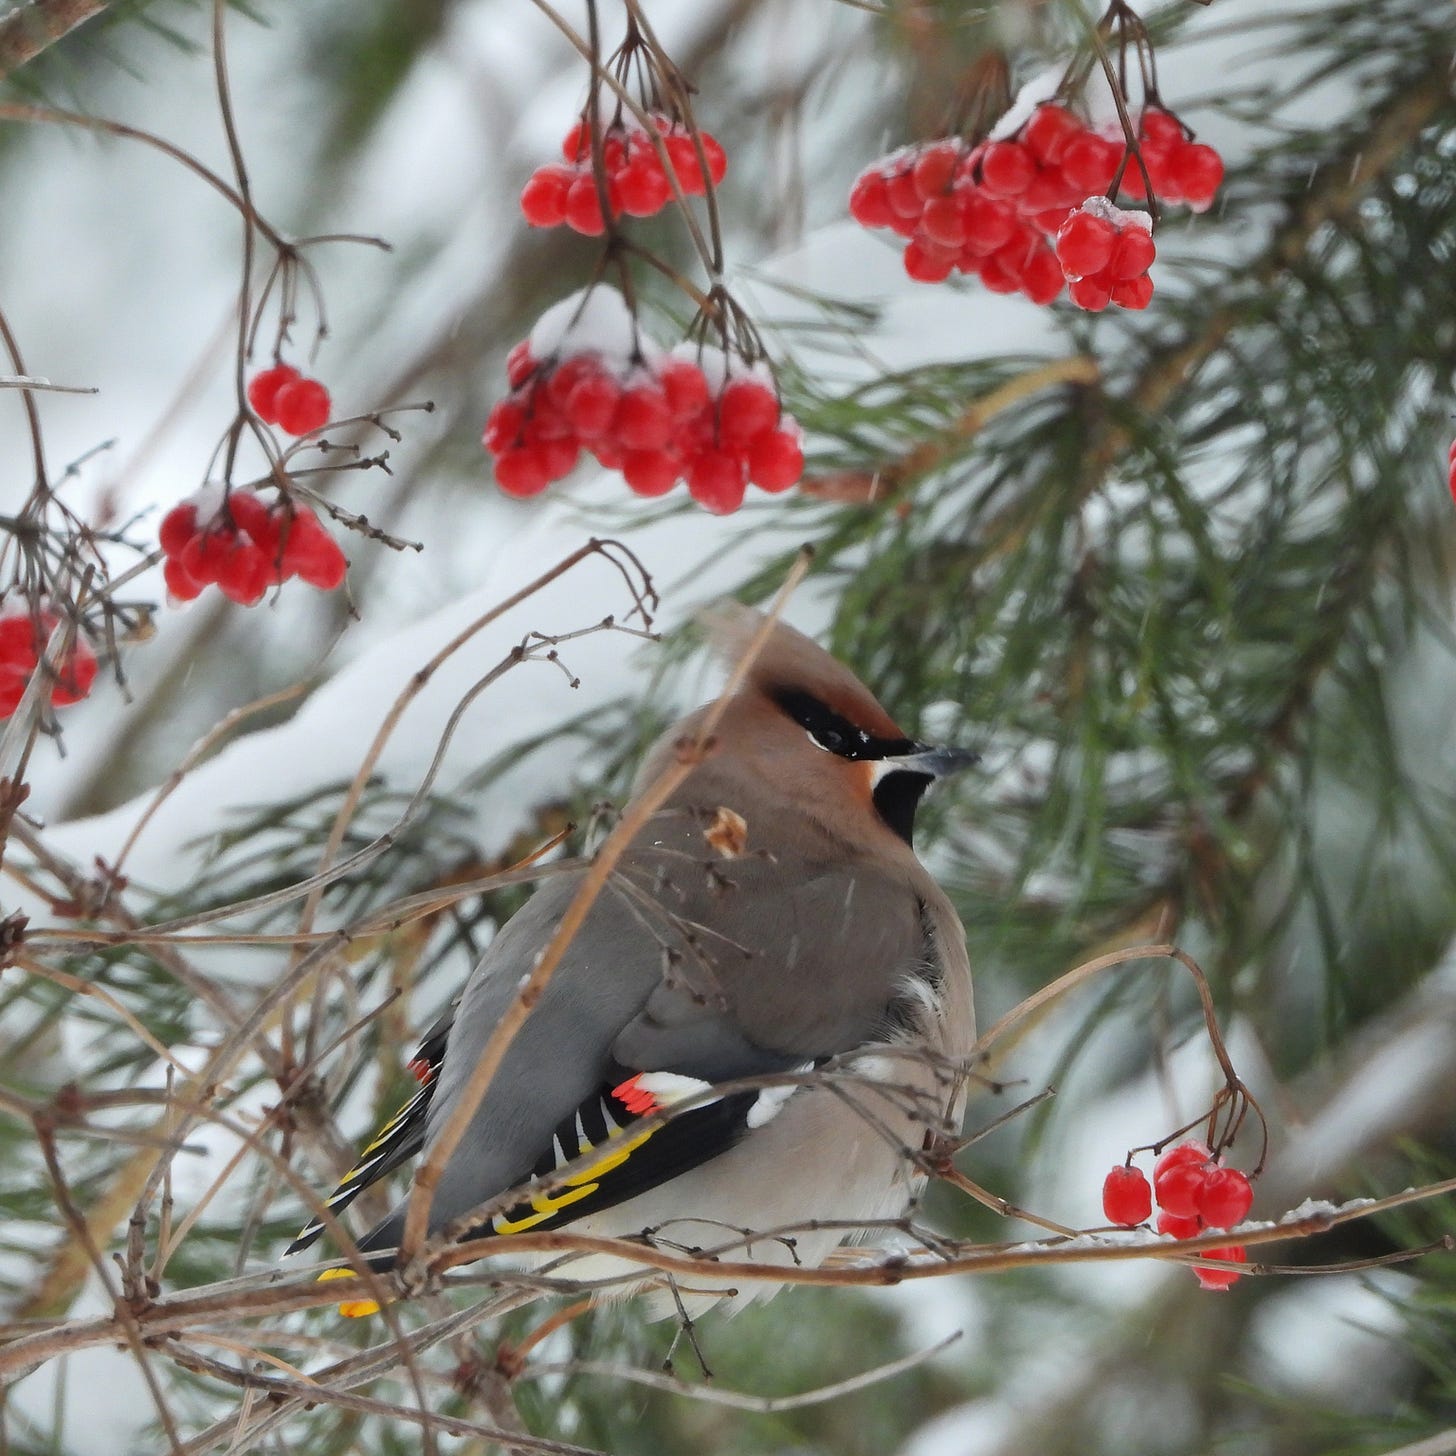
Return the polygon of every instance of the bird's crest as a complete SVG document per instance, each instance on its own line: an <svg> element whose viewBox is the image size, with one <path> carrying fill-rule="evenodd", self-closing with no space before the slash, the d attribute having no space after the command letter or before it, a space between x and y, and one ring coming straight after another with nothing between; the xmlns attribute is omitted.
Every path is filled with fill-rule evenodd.
<svg viewBox="0 0 1456 1456"><path fill-rule="evenodd" d="M779 620L755 656L742 687L775 698L786 692L806 693L849 722L876 737L898 738L904 735L872 694L848 668L803 634ZM763 613L734 601L721 601L705 611L701 619L713 650L731 671L749 651L765 619Z"/></svg>

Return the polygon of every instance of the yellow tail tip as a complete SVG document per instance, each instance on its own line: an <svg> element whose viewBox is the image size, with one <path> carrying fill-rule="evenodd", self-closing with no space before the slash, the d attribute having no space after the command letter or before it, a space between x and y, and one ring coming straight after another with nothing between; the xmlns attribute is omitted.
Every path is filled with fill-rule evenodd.
<svg viewBox="0 0 1456 1456"><path fill-rule="evenodd" d="M370 1299L342 1301L338 1307L340 1315L349 1318L358 1318L370 1316L379 1312L380 1306L377 1301ZM317 1282L353 1277L356 1272L349 1268L337 1268L324 1271L317 1276Z"/></svg>

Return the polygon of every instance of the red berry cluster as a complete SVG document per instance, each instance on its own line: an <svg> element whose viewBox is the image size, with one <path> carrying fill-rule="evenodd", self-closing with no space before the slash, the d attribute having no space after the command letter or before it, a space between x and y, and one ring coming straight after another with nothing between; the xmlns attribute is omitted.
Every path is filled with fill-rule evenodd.
<svg viewBox="0 0 1456 1456"><path fill-rule="evenodd" d="M258 603L270 587L295 576L321 590L334 590L342 584L348 566L342 550L309 507L278 500L271 507L250 490L234 489L218 501L197 497L174 506L160 522L159 540L165 558L164 575L170 595L178 601L194 600L206 586L216 584L224 596L246 607Z"/></svg>
<svg viewBox="0 0 1456 1456"><path fill-rule="evenodd" d="M1155 195L1164 204L1186 204L1193 212L1203 212L1211 206L1224 175L1224 165L1216 148L1190 141L1181 121L1170 112L1155 106L1147 106L1139 122L1139 150ZM1120 186L1129 197L1140 199L1147 193L1143 173L1134 159L1128 162Z"/></svg>
<svg viewBox="0 0 1456 1456"><path fill-rule="evenodd" d="M0 614L0 719L9 718L15 711L60 619L54 611L47 609L36 611L23 608ZM72 646L54 667L54 680L50 686L49 700L52 707L70 706L89 695L99 667L95 654L78 629Z"/></svg>
<svg viewBox="0 0 1456 1456"><path fill-rule="evenodd" d="M1063 274L1047 240L1069 208L1089 193L1085 188L1063 199L1063 188L1028 188L1038 171L1029 151L1017 144L990 143L968 148L953 139L940 139L898 152L871 165L858 178L848 199L851 215L866 228L888 228L907 239L903 262L909 276L921 282L940 282L956 271L977 275L986 287L997 293L1020 292L1038 304L1050 303L1062 292Z"/></svg>
<svg viewBox="0 0 1456 1456"><path fill-rule="evenodd" d="M584 121L576 122L565 138L562 149L567 164L545 164L535 170L522 192L520 204L527 222L536 228L565 225L584 235L597 236L605 231L605 220L593 170L591 138ZM612 216L649 217L660 211L673 196L668 174L646 130L618 124L605 130L602 147L608 206ZM726 152L713 136L704 130L699 132L703 155L701 162L692 134L680 123L660 113L650 115L682 193L689 196L706 192L703 161L712 185L718 186L726 172Z"/></svg>
<svg viewBox="0 0 1456 1456"><path fill-rule="evenodd" d="M258 372L248 384L247 393L250 407L265 423L276 424L288 434L303 435L323 427L330 419L331 401L328 389L319 381L304 377L291 365L280 363Z"/></svg>
<svg viewBox="0 0 1456 1456"><path fill-rule="evenodd" d="M1148 214L1125 212L1100 196L1094 196L1070 213L1057 232L1055 252L1062 271L1070 282L1070 297L1080 308L1099 312L1112 303L1135 311L1145 308L1151 300L1154 285L1146 273L1156 253Z"/></svg>
<svg viewBox="0 0 1456 1456"><path fill-rule="evenodd" d="M1122 143L1098 134L1068 109L1048 102L1036 107L1020 128L970 147L955 139L940 139L900 151L870 166L857 180L850 194L850 214L866 228L890 228L908 240L904 257L906 271L918 281L940 282L954 271L976 274L993 292L1021 292L1036 303L1048 303L1060 295L1064 274L1049 242L1086 199L1108 192L1127 151ZM1222 163L1215 149L1188 141L1180 121L1160 108L1148 107L1141 121L1141 148L1160 201L1183 202L1200 211L1210 205L1222 175ZM1145 196L1141 171L1130 160L1121 184L1131 197ZM1139 282L1143 270L1113 281L1137 284L1122 291L1129 299L1151 294L1151 285ZM1084 307L1105 307L1113 290L1096 305L1082 302L1098 293L1090 287L1072 289L1072 300Z"/></svg>
<svg viewBox="0 0 1456 1456"><path fill-rule="evenodd" d="M1223 1167L1205 1144L1191 1140L1168 1150L1155 1162L1152 1188L1141 1171L1129 1165L1112 1168L1103 1185L1103 1210L1108 1222L1129 1227L1144 1222L1151 1214L1154 1193L1160 1210L1156 1225L1158 1233L1181 1239L1193 1238L1211 1228L1229 1229L1246 1218L1254 1197L1248 1177L1239 1170ZM1195 1267L1194 1272L1204 1289L1225 1290L1241 1276L1235 1270ZM1231 1262L1247 1262L1242 1245L1208 1251L1208 1257Z"/></svg>
<svg viewBox="0 0 1456 1456"><path fill-rule="evenodd" d="M572 470L584 448L605 468L620 470L629 487L640 496L662 496L685 478L690 495L709 511L725 515L741 506L749 482L770 493L789 489L803 473L802 437L795 420L782 412L771 374L762 366L747 366L711 346L685 345L666 355L639 334L627 306L614 290L598 287L585 300L570 299L550 310L507 360L511 393L491 410L482 442L494 458L496 480L505 493L519 497L533 496Z"/></svg>
<svg viewBox="0 0 1456 1456"><path fill-rule="evenodd" d="M1449 448L1448 455L1448 484L1454 501L1456 501L1456 442L1453 442Z"/></svg>

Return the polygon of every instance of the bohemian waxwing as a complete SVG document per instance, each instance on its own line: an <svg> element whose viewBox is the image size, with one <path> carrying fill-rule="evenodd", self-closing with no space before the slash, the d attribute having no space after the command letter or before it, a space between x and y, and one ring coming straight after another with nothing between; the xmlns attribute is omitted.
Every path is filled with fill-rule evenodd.
<svg viewBox="0 0 1456 1456"><path fill-rule="evenodd" d="M914 809L930 782L975 760L975 754L910 741L852 673L798 631L776 624L722 713L711 749L632 843L512 1043L444 1170L430 1206L430 1234L533 1178L548 1179L468 1230L473 1238L564 1226L587 1235L635 1236L652 1229L667 1247L721 1251L724 1258L816 1265L857 1226L902 1215L923 1179L915 1161L928 1135L958 1132L974 1025L968 956L959 917L911 849ZM490 944L456 1003L429 1032L412 1066L425 1085L386 1127L327 1202L333 1212L436 1139L492 1032L577 892L580 873L549 878ZM634 1121L718 1083L787 1072L803 1082L730 1092L634 1135ZM764 619L733 603L716 611L709 631L730 661L742 656ZM702 708L672 728L646 757L634 793L651 784L710 709ZM407 1199L357 1243L379 1270L389 1268L404 1227ZM623 1265L596 1257L563 1265L563 1278L621 1277ZM742 820L746 837L721 836L724 808ZM287 1252L310 1245L323 1226L312 1220Z"/></svg>

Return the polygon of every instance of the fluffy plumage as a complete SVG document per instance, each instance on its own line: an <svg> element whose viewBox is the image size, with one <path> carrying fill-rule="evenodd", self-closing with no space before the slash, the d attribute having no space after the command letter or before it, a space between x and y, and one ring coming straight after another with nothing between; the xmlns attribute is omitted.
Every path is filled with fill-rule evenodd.
<svg viewBox="0 0 1456 1456"><path fill-rule="evenodd" d="M563 1185L516 1202L472 1230L475 1235L566 1225L586 1233L631 1236L653 1229L672 1244L706 1248L812 1221L871 1221L901 1214L920 1180L914 1159L928 1133L957 1128L964 1098L963 1060L974 1038L970 975L960 922L909 844L914 805L930 780L973 756L911 742L851 672L794 629L777 625L717 724L714 748L636 838L515 1039L444 1172L430 1209L433 1234L489 1200L587 1153L593 1157ZM426 1086L371 1148L331 1201L336 1208L436 1138L496 1025L577 890L579 875L549 879L488 947L454 1008L425 1038ZM643 1135L638 1117L719 1083L769 1074L805 1076L806 1085L717 1096ZM801 1229L793 1246L772 1238L749 1239L751 1258L818 1263L845 1233ZM717 612L711 630L731 664L763 619L736 605ZM653 781L680 739L699 727L706 707L674 727L646 757L637 787ZM386 1268L403 1228L405 1203L358 1242ZM727 808L747 827L742 853L709 832ZM612 1273L611 1261L588 1260L561 1270L569 1278ZM295 1249L317 1237L316 1223L299 1235Z"/></svg>

